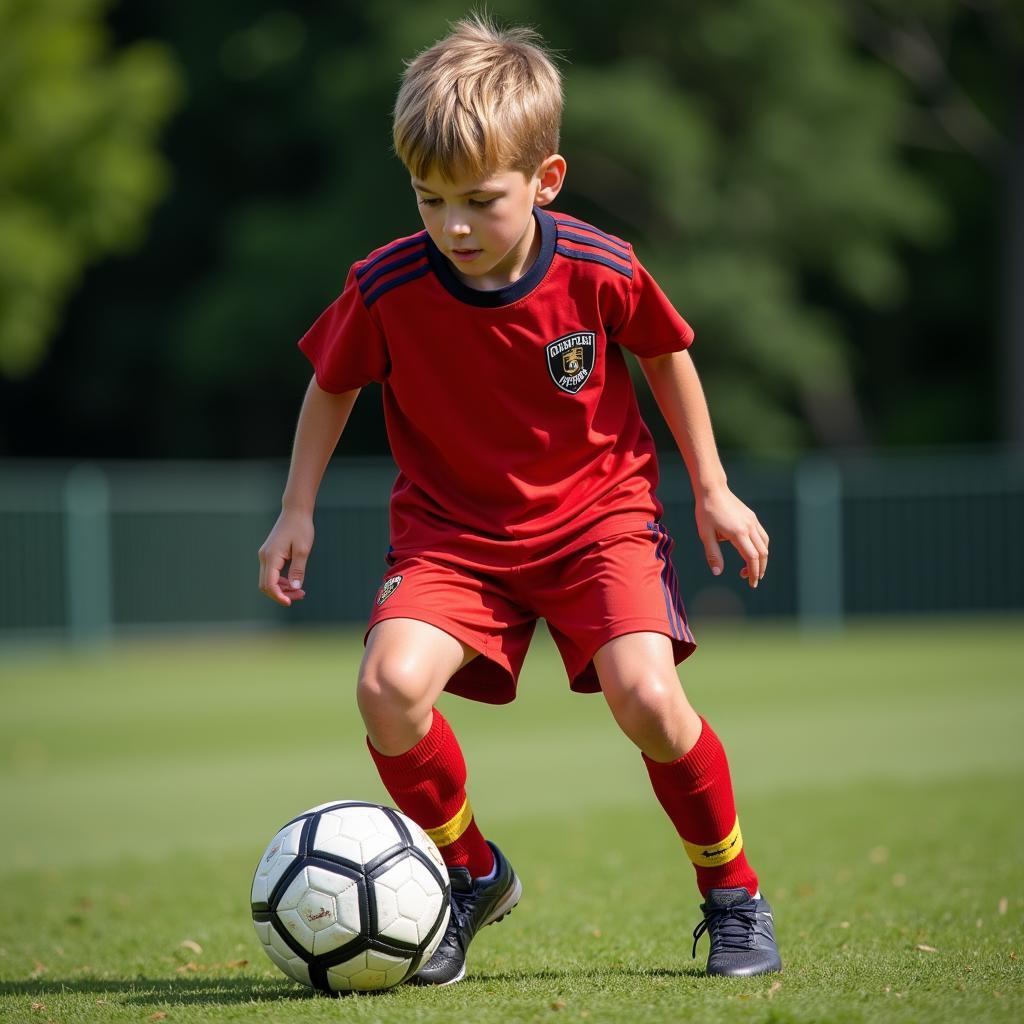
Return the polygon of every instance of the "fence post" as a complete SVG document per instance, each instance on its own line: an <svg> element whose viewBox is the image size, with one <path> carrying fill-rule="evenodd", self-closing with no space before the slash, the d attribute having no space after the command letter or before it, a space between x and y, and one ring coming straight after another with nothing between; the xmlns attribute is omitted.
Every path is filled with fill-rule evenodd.
<svg viewBox="0 0 1024 1024"><path fill-rule="evenodd" d="M797 606L800 626L807 629L838 628L843 620L842 490L840 469L833 460L823 457L811 457L799 462L795 477L797 567Z"/></svg>
<svg viewBox="0 0 1024 1024"><path fill-rule="evenodd" d="M98 467L91 465L77 465L69 471L64 485L66 598L68 633L73 644L103 642L110 634L112 615L112 602L110 532L110 496L108 478Z"/></svg>

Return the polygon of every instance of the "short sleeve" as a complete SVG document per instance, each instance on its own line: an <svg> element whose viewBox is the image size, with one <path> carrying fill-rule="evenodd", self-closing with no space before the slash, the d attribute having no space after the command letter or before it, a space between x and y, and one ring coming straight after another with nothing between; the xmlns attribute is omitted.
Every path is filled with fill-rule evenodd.
<svg viewBox="0 0 1024 1024"><path fill-rule="evenodd" d="M318 318L299 342L299 347L313 365L319 387L325 391L337 394L362 387L373 381L382 381L387 377L390 367L384 335L365 305L360 292L353 267L349 274L343 292Z"/></svg>
<svg viewBox="0 0 1024 1024"><path fill-rule="evenodd" d="M694 333L690 326L676 310L647 270L634 258L634 274L630 285L628 309L624 321L612 332L611 339L642 358L649 358L687 349L693 341Z"/></svg>

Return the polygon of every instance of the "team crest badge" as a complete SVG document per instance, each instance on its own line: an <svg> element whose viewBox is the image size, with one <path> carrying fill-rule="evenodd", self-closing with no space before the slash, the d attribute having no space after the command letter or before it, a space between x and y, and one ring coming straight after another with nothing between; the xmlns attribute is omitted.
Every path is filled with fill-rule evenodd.
<svg viewBox="0 0 1024 1024"><path fill-rule="evenodd" d="M589 378L594 366L596 346L596 338L594 332L578 332L563 336L548 344L546 350L548 369L555 384L561 389L571 394L577 393Z"/></svg>
<svg viewBox="0 0 1024 1024"><path fill-rule="evenodd" d="M379 607L389 597L393 594L403 580L403 575L396 575L385 580L378 593L376 603Z"/></svg>

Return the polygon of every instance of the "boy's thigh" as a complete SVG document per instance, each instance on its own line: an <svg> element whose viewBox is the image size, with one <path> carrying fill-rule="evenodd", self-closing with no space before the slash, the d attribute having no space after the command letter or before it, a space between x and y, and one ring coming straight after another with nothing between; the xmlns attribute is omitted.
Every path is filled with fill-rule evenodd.
<svg viewBox="0 0 1024 1024"><path fill-rule="evenodd" d="M387 673L396 667L399 675L415 677L421 686L428 686L436 679L446 680L476 656L477 652L444 630L418 619L396 617L377 622L367 633L361 673Z"/></svg>
<svg viewBox="0 0 1024 1024"><path fill-rule="evenodd" d="M594 654L612 640L630 633L658 633L670 638L673 663L678 664L696 648L695 640L689 627L671 555L673 543L664 526L650 522L638 530L605 538L570 553L553 564L538 566L541 571L533 585L534 609L545 618L561 655L573 690L593 692L601 689L593 663Z"/></svg>
<svg viewBox="0 0 1024 1024"><path fill-rule="evenodd" d="M377 593L367 629L368 639L380 624L408 620L433 626L458 642L467 654L461 665L457 665L446 688L467 697L494 703L504 703L514 698L517 680L535 626L536 616L516 602L505 583L510 573L487 572L462 564L421 557L413 557L398 561L386 575ZM483 656L469 658L468 651Z"/></svg>

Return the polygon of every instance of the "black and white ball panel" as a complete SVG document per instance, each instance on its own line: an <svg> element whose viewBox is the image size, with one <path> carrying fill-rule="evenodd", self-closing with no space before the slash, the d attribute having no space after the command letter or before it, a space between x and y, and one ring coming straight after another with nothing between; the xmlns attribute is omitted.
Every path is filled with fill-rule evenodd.
<svg viewBox="0 0 1024 1024"><path fill-rule="evenodd" d="M446 869L436 847L416 824L390 808L354 801L338 801L318 806L288 823L272 840L259 863L252 883L251 904L255 927L268 956L288 975L307 985L326 990L375 989L397 984L416 971L440 941L449 913L449 885Z"/></svg>

